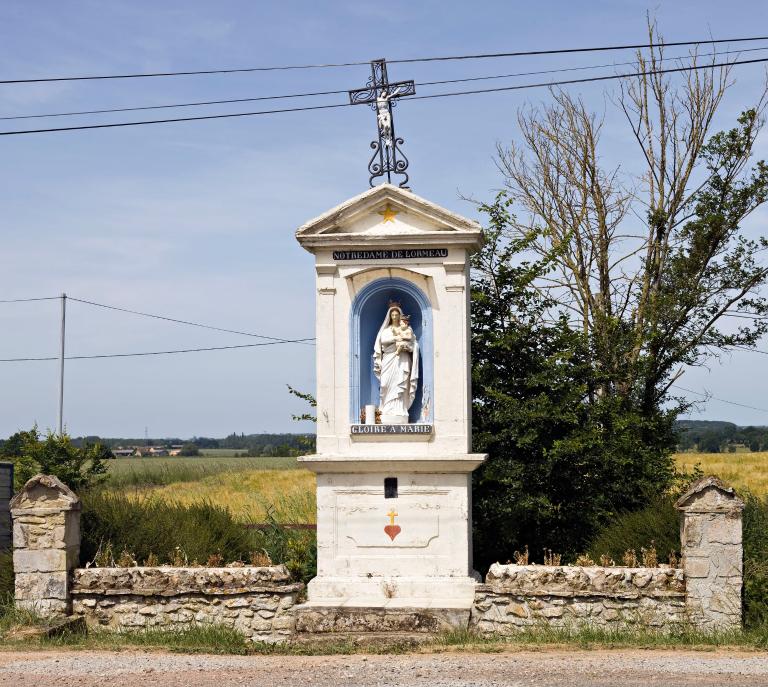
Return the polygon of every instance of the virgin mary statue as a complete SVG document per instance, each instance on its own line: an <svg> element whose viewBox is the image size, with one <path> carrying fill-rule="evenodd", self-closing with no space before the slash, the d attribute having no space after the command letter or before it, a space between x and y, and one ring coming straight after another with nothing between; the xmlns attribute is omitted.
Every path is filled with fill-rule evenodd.
<svg viewBox="0 0 768 687"><path fill-rule="evenodd" d="M408 412L415 398L419 377L419 349L418 342L410 326L399 305L390 303L383 323L376 337L373 351L374 373L380 382L380 408L382 424L408 424Z"/></svg>

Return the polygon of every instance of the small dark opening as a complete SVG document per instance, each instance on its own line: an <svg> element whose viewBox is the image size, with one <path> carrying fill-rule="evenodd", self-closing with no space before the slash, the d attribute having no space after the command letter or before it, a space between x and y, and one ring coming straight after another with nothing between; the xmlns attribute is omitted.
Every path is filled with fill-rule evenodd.
<svg viewBox="0 0 768 687"><path fill-rule="evenodd" d="M398 481L396 477L388 477L384 479L384 494L386 499L398 497Z"/></svg>

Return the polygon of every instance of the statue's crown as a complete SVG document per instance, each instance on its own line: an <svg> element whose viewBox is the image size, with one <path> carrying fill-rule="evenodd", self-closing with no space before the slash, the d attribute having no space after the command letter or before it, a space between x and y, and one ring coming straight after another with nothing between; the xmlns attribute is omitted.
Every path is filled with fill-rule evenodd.
<svg viewBox="0 0 768 687"><path fill-rule="evenodd" d="M395 307L397 307L402 313L402 306L400 302L389 299L388 309Z"/></svg>

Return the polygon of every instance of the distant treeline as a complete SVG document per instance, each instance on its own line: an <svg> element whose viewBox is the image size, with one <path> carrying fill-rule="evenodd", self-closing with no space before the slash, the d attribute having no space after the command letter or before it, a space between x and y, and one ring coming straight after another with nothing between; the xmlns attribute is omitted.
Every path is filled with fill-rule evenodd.
<svg viewBox="0 0 768 687"><path fill-rule="evenodd" d="M682 420L675 423L678 435L678 451L693 451L712 453L744 451L768 451L768 426L739 426L733 423L720 421L706 421Z"/></svg>
<svg viewBox="0 0 768 687"><path fill-rule="evenodd" d="M293 456L313 452L315 445L315 435L286 433L276 434L265 433L257 434L233 433L222 439L203 437L194 437L190 439L171 437L149 439L145 438L109 438L94 436L80 437L73 439L73 443L79 446L87 443L92 444L100 443L110 448L149 445L154 446L193 445L200 449L231 449L249 456Z"/></svg>

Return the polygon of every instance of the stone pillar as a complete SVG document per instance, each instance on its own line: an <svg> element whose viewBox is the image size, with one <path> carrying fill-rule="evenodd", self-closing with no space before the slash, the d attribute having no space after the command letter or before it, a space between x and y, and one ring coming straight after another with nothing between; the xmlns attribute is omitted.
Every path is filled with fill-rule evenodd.
<svg viewBox="0 0 768 687"><path fill-rule="evenodd" d="M13 560L15 575L15 599L17 607L31 610L45 618L68 616L71 610L70 573L77 565L79 556L80 534L79 524L81 505L79 498L65 485L55 477L47 475L35 475L10 502L13 525Z"/></svg>
<svg viewBox="0 0 768 687"><path fill-rule="evenodd" d="M743 555L742 538L742 512L744 504L734 491L717 478L709 476L696 480L675 504L681 515L681 538L682 564L686 579L686 606L690 621L698 628L708 630L721 630L741 627L742 614Z"/></svg>

